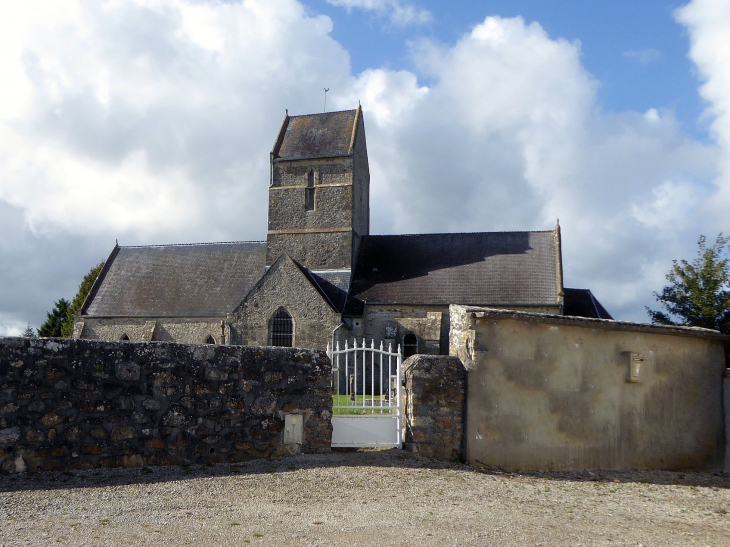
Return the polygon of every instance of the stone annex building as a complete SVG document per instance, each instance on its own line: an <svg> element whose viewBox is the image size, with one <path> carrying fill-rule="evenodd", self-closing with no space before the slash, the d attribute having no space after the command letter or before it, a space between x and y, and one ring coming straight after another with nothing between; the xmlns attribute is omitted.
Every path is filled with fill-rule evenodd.
<svg viewBox="0 0 730 547"><path fill-rule="evenodd" d="M550 231L391 235L370 235L369 170L363 114L358 110L285 117L271 152L267 241L153 246L115 246L92 289L75 325L74 337L88 339L287 346L323 349L331 342L363 337L402 345L404 353L449 354L449 304L458 304L597 318L612 318L588 290L563 288L560 227Z"/></svg>

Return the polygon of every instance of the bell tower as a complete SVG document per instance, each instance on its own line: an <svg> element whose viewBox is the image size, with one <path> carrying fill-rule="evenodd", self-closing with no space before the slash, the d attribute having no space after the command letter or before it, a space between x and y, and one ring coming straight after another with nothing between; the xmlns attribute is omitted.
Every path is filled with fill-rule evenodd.
<svg viewBox="0 0 730 547"><path fill-rule="evenodd" d="M270 156L270 179L266 265L271 266L284 251L308 269L315 271L338 270L351 270L355 263L360 238L369 233L369 170L362 109L297 116L286 115Z"/></svg>

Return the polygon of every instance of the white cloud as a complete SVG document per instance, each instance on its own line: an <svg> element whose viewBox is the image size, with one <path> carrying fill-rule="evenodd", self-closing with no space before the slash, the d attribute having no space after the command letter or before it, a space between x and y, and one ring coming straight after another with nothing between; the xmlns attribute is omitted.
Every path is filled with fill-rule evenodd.
<svg viewBox="0 0 730 547"><path fill-rule="evenodd" d="M355 8L374 12L381 16L388 18L392 24L399 26L415 25L419 25L427 23L431 21L433 17L430 11L418 7L411 3L400 0L325 0L330 4L336 6L343 7L350 11Z"/></svg>
<svg viewBox="0 0 730 547"><path fill-rule="evenodd" d="M712 118L711 132L722 149L720 169L721 171L715 182L719 190L717 199L713 200L715 214L719 220L715 231L723 230L728 233L727 212L730 208L730 39L730 4L724 0L694 0L676 12L676 18L689 29L691 44L689 56L696 66L703 82L700 88L700 94L708 103L708 116Z"/></svg>
<svg viewBox="0 0 730 547"><path fill-rule="evenodd" d="M194 235L186 230L220 214L221 207L232 212L238 200L264 197L269 142L260 135L271 133L270 119L281 118L285 106L311 111L319 100L322 80L343 87L349 78L349 56L329 35L331 23L326 17L307 17L301 5L293 0L233 4L119 0L102 4L61 0L53 3L63 16L36 18L32 14L44 12L45 2L4 4L0 10L0 36L15 35L3 58L3 66L14 75L13 85L3 86L12 106L0 111L0 199L23 209L27 220L36 231L62 229L85 234L90 228L116 234L123 232L144 239L160 232L185 233L185 238L206 237L219 231L214 228ZM265 217L257 208L246 227L263 231Z"/></svg>
<svg viewBox="0 0 730 547"><path fill-rule="evenodd" d="M634 50L624 52L624 57L634 62L644 66L660 60L661 58L661 52L655 49L649 48L648 49Z"/></svg>
<svg viewBox="0 0 730 547"><path fill-rule="evenodd" d="M589 287L620 317L645 320L642 304L650 303L652 291L660 289L672 259L692 254L697 235L708 228L705 216L709 206L718 150L687 138L671 112L652 109L644 113L603 113L596 105L596 81L582 68L579 45L550 38L539 24L525 24L522 19L489 17L452 47L422 41L413 49L418 68L436 81L429 89L420 87L412 74L379 69L365 72L356 79L353 94L342 98L342 105L361 97L368 116L368 139L376 198L370 203L376 230L393 232L551 229L559 216L563 229L566 284Z"/></svg>
<svg viewBox="0 0 730 547"><path fill-rule="evenodd" d="M550 37L539 24L490 16L453 45L421 41L412 47L417 72L373 67L358 75L351 74L348 53L330 36L331 20L309 16L296 0L246 0L240 4L191 0L116 0L105 3L59 0L51 5L38 1L0 4L0 62L8 84L0 87L0 333L13 332L31 320L37 327L55 299L72 297L83 274L110 251L116 236L122 244L262 239L265 233L268 154L286 106L293 113L319 112L325 82L336 108L351 108L363 101L371 167L373 233L552 229L556 218L561 218L566 283L591 288L616 316L641 320L652 291L660 289L672 258L692 257L698 234L713 236L725 220L714 204L728 204L730 166L718 168L719 150L688 138L671 113L658 107L645 112L603 113L596 105L596 80L582 67L579 44ZM724 65L707 46L692 48L707 82L703 88L717 120L712 129L726 152L730 142L728 88L722 86ZM693 14L692 43L703 44L702 16ZM419 76L428 74L431 85L420 83Z"/></svg>

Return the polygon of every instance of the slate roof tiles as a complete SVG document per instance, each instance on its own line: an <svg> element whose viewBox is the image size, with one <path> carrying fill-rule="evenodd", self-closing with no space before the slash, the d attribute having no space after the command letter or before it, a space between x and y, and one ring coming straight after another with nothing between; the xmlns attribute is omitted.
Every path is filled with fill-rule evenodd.
<svg viewBox="0 0 730 547"><path fill-rule="evenodd" d="M273 151L273 160L293 160L311 158L344 156L349 154L353 128L356 118L357 110L342 111L298 116L287 116L282 127L283 134L278 139Z"/></svg>
<svg viewBox="0 0 730 547"><path fill-rule="evenodd" d="M457 304L486 305L554 305L558 302L559 289L558 272L559 248L553 231L544 232L501 232L370 236L363 237L353 279L351 296L367 302L440 305Z"/></svg>
<svg viewBox="0 0 730 547"><path fill-rule="evenodd" d="M155 317L190 316L195 317L224 315L234 309L264 272L266 248L266 242L238 242L205 244L128 247L116 247L90 295L82 315L94 316Z"/></svg>

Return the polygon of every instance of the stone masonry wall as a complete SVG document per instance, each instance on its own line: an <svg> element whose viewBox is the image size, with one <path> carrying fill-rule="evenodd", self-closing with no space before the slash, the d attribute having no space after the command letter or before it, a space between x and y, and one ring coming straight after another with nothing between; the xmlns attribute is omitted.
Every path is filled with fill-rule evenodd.
<svg viewBox="0 0 730 547"><path fill-rule="evenodd" d="M457 357L416 355L406 360L403 365L404 370L405 390L404 394L405 404L404 414L405 418L404 448L412 452L442 460L462 460L464 456L463 451L463 436L464 430L467 376L464 365Z"/></svg>
<svg viewBox="0 0 730 547"><path fill-rule="evenodd" d="M85 340L0 338L0 471L9 472L128 466L234 462L260 457L275 457L290 452L329 452L331 441L330 363L324 353L299 349L160 343L105 342ZM297 426L284 434L285 423Z"/></svg>
<svg viewBox="0 0 730 547"><path fill-rule="evenodd" d="M84 317L82 323L78 338L114 341L119 341L124 334L133 342L159 341L192 344L199 344L204 343L208 336L212 336L216 344L220 344L222 336L221 323L226 317L197 318L193 319L177 318L94 318Z"/></svg>

